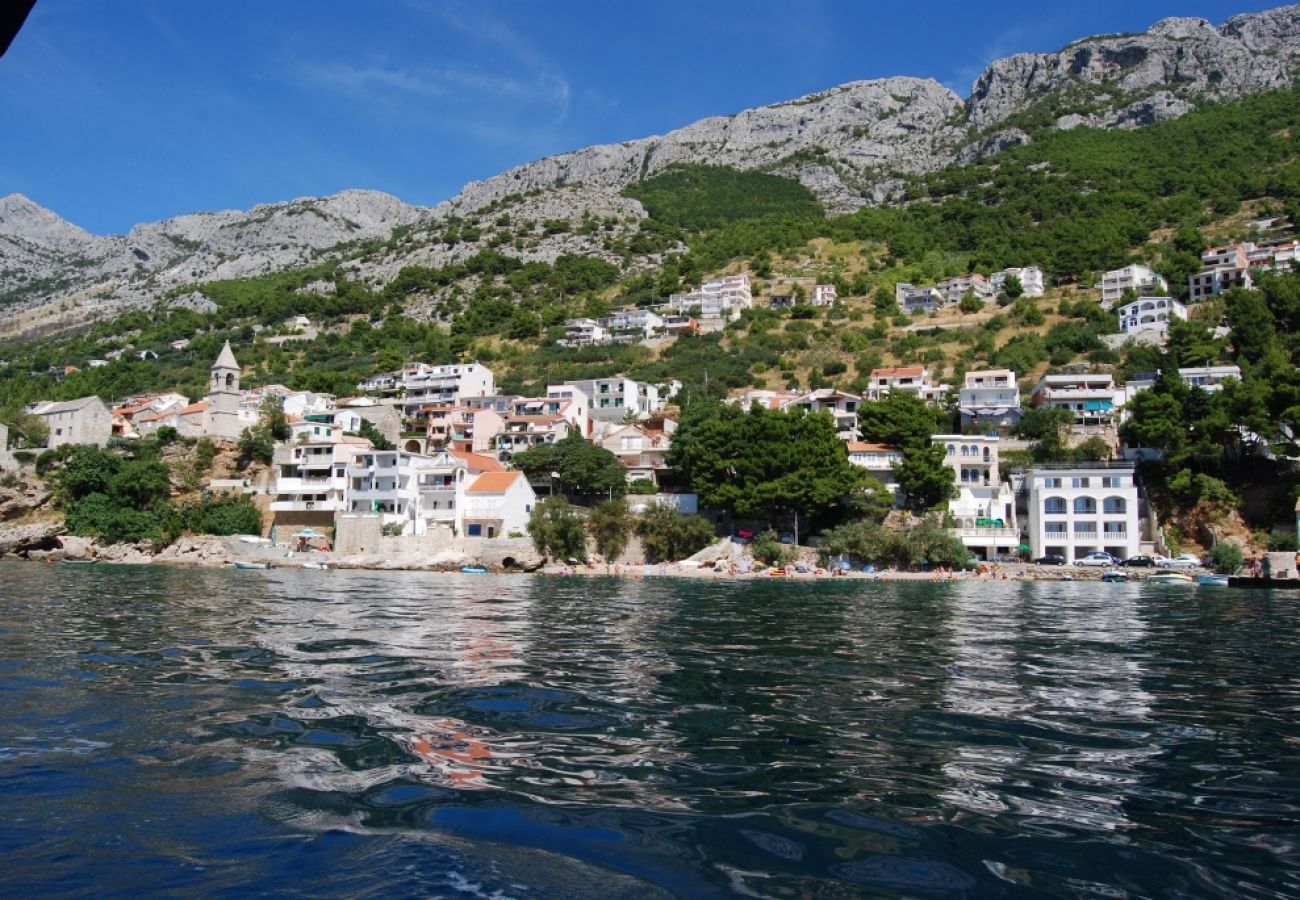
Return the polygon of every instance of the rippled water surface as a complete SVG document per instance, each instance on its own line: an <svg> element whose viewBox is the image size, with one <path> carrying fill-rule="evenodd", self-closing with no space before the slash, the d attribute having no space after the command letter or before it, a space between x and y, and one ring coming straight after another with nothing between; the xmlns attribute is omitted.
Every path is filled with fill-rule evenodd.
<svg viewBox="0 0 1300 900"><path fill-rule="evenodd" d="M1114 897L1297 897L1300 889L1300 595L1092 584L753 583L288 571L259 572L2 563L0 575L0 894L227 894L497 897L821 896Z"/></svg>

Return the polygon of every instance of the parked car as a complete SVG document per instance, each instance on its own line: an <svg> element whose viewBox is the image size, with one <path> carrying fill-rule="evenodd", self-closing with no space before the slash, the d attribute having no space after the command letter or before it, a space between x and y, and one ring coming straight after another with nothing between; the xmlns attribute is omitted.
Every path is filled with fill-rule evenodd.
<svg viewBox="0 0 1300 900"><path fill-rule="evenodd" d="M1066 563L1064 556L1057 554L1048 554L1033 560L1034 564L1041 565L1065 565Z"/></svg>
<svg viewBox="0 0 1300 900"><path fill-rule="evenodd" d="M1142 567L1146 568L1156 566L1156 561L1152 556L1146 555L1138 555L1127 558L1118 564L1125 567Z"/></svg>
<svg viewBox="0 0 1300 900"><path fill-rule="evenodd" d="M1168 568L1196 568L1201 566L1201 562L1198 556L1194 554L1182 554L1159 564L1163 567Z"/></svg>
<svg viewBox="0 0 1300 900"><path fill-rule="evenodd" d="M1075 565L1087 567L1110 567L1116 565L1117 561L1111 554L1103 551L1094 551L1081 558L1075 560Z"/></svg>

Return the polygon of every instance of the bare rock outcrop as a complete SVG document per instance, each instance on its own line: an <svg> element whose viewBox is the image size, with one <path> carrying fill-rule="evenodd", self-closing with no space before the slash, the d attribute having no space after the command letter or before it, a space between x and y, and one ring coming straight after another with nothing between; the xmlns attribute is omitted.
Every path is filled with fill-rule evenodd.
<svg viewBox="0 0 1300 900"><path fill-rule="evenodd" d="M0 524L0 557L27 557L30 553L55 550L60 548L59 538L66 532L62 521L21 524Z"/></svg>

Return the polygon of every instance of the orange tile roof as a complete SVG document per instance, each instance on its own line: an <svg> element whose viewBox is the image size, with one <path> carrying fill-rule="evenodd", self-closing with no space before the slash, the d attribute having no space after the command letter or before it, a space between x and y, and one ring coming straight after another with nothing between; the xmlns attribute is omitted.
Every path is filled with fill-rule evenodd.
<svg viewBox="0 0 1300 900"><path fill-rule="evenodd" d="M503 493L518 479L523 478L523 473L516 471L494 471L480 474L467 489L467 493L479 494L484 493Z"/></svg>
<svg viewBox="0 0 1300 900"><path fill-rule="evenodd" d="M471 452L451 449L446 451L466 463L471 472L498 472L505 471L505 467L494 458Z"/></svg>
<svg viewBox="0 0 1300 900"><path fill-rule="evenodd" d="M895 451L899 450L896 446L883 443L863 442L848 442L847 447L849 452Z"/></svg>
<svg viewBox="0 0 1300 900"><path fill-rule="evenodd" d="M881 368L873 369L870 374L871 378L882 377L913 376L922 375L925 371L923 367L919 366L912 366L908 367L901 367Z"/></svg>

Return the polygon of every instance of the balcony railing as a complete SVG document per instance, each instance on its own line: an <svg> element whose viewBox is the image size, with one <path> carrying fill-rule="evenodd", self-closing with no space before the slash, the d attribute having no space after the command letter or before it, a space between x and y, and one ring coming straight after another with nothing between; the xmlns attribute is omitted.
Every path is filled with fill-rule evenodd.
<svg viewBox="0 0 1300 900"><path fill-rule="evenodd" d="M958 539L977 538L992 538L1018 541L1020 534L1017 529L1006 527L975 527L973 528L957 528L949 529L949 533Z"/></svg>

